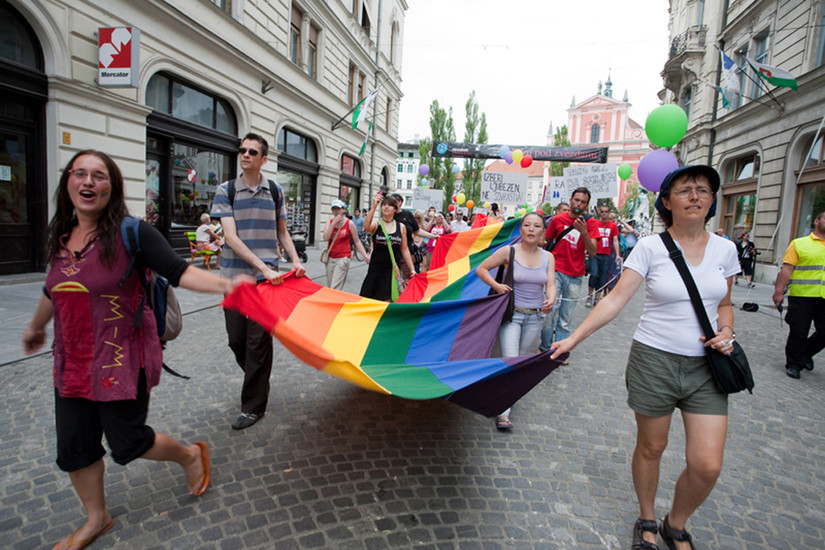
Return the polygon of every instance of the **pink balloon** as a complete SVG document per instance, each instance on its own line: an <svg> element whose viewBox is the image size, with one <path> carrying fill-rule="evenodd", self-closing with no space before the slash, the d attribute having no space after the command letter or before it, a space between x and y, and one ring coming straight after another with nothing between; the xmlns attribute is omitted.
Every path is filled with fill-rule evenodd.
<svg viewBox="0 0 825 550"><path fill-rule="evenodd" d="M659 149L651 152L644 156L640 162L637 169L637 176L642 186L649 191L654 192L659 192L662 183L668 174L679 167L678 160L673 154L663 149Z"/></svg>

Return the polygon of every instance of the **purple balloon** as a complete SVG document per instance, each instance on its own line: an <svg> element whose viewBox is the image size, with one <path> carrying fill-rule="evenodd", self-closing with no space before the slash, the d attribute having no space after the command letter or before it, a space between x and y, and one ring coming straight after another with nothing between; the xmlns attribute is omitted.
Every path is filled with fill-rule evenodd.
<svg viewBox="0 0 825 550"><path fill-rule="evenodd" d="M427 176L429 172L429 166L426 164L421 164L419 168L419 174L422 176Z"/></svg>
<svg viewBox="0 0 825 550"><path fill-rule="evenodd" d="M679 167L678 160L673 154L660 148L649 153L642 158L637 169L637 175L642 186L649 191L658 193L662 183L668 174Z"/></svg>
<svg viewBox="0 0 825 550"><path fill-rule="evenodd" d="M512 153L513 152L508 150L505 154L504 157L504 159L508 165L513 163Z"/></svg>

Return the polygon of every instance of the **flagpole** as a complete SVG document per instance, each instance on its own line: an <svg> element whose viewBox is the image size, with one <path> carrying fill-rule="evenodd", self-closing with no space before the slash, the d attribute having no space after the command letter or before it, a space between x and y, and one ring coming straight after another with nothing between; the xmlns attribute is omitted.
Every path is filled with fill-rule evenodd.
<svg viewBox="0 0 825 550"><path fill-rule="evenodd" d="M376 89L378 89L378 83L380 71L379 63L380 59L379 53L381 49L380 36L381 38L382 8L382 0L378 0L378 22L376 40L376 45L375 62L376 68L374 80ZM369 178L369 199L372 200L373 194L373 187L375 155L375 128L374 123L369 130L372 129L372 142L371 146ZM377 101L373 100L373 123L377 107Z"/></svg>

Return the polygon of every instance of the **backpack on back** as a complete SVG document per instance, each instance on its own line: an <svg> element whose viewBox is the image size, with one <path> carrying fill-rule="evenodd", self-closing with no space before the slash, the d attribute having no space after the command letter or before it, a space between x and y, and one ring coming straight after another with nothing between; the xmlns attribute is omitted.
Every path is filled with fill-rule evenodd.
<svg viewBox="0 0 825 550"><path fill-rule="evenodd" d="M276 212L276 217L280 198L279 189L278 185L271 180L267 179L268 184L271 196L275 204ZM234 200L236 192L235 183L238 178L227 183L227 194L230 204L234 209Z"/></svg>
<svg viewBox="0 0 825 550"><path fill-rule="evenodd" d="M126 278L130 276L137 266L144 293L136 310L133 322L134 328L139 328L142 324L144 300L148 299L156 321L158 335L162 344L176 338L181 333L183 320L180 305L168 280L164 277L146 268L142 261L143 252L140 246L139 237L139 219L127 215L121 223L121 234L123 242L130 259L129 265L119 284L122 285ZM178 374L163 363L163 368L175 376L188 379L189 377Z"/></svg>

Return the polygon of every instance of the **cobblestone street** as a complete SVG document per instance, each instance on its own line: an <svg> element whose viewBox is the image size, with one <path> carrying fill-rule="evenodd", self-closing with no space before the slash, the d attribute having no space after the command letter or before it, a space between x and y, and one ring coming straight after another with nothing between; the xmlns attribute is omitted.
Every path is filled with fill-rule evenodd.
<svg viewBox="0 0 825 550"><path fill-rule="evenodd" d="M493 421L442 401L409 401L371 393L318 372L298 361L277 342L271 398L266 416L256 425L239 433L229 427L239 411L241 374L228 349L221 308L212 306L186 315L183 334L166 349L165 360L173 369L193 377L187 381L165 375L152 394L149 425L189 444L201 439L211 444L213 485L201 498L188 497L182 471L175 465L138 460L123 468L106 457L106 495L116 524L92 548L181 549L185 548L368 549L401 548L460 549L622 549L630 547L631 527L638 513L630 472L635 433L632 413L625 404L624 369L630 342L643 302L641 291L618 319L573 351L569 366L558 369L513 408L513 432L496 432ZM730 424L724 469L716 488L687 525L699 548L736 549L825 548L825 416L823 412L825 357L818 356L816 369L793 381L784 372L784 344L788 329L768 305L771 287L760 284L748 299L757 298L761 309L752 314L739 310L746 291L735 287L736 335L749 355L756 381L755 395L737 394L730 398ZM0 425L0 543L3 548L48 548L83 523L84 513L67 476L55 466L51 356L45 353L0 367L5 419ZM671 445L664 456L656 513L665 514L684 460L682 419L677 412L671 430ZM357 292L366 270L364 264L353 262L346 290ZM577 325L590 310L580 303L576 311ZM312 276L324 283L316 266Z"/></svg>

